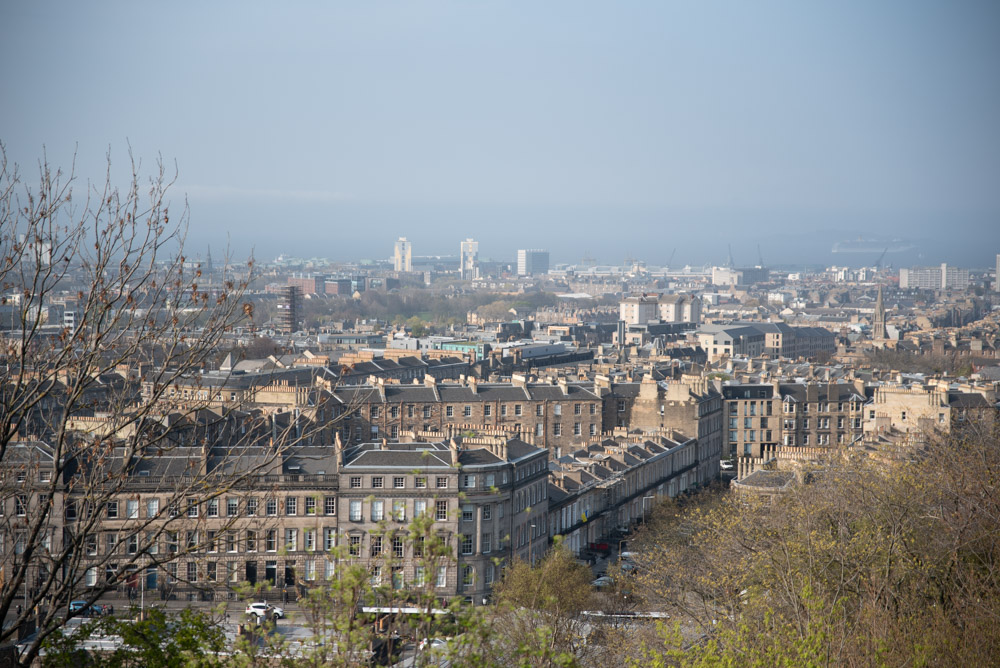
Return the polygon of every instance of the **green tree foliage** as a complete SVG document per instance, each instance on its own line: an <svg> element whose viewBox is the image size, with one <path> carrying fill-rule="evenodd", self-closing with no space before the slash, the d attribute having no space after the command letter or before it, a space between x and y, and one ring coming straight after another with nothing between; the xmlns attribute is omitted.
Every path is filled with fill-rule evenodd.
<svg viewBox="0 0 1000 668"><path fill-rule="evenodd" d="M223 665L227 658L225 654L227 649L224 634L208 615L191 609L182 610L177 616L168 616L161 609L150 609L142 621L105 617L84 624L75 634L57 633L47 641L45 654L42 664L45 668L76 668L84 665L99 668L206 668ZM83 653L77 640L89 636L109 639L116 649L102 653Z"/></svg>
<svg viewBox="0 0 1000 668"><path fill-rule="evenodd" d="M594 606L594 593L591 585L592 575L588 567L577 562L566 547L556 544L535 567L523 561L516 561L508 567L494 591L496 602L492 615L491 654L501 663L536 666L561 666L576 665L588 655L587 625L580 613Z"/></svg>
<svg viewBox="0 0 1000 668"><path fill-rule="evenodd" d="M811 480L772 502L731 494L663 512L642 542L642 583L662 605L679 612L690 626L664 630L661 641L629 656L633 665L991 665L1000 653L1000 536L1000 453L993 429L978 424L904 460L844 459L810 474Z"/></svg>

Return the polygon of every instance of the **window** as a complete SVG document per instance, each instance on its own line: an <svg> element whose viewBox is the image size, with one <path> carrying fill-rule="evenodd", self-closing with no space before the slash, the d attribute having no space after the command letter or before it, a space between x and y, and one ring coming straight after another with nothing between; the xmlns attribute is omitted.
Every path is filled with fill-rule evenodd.
<svg viewBox="0 0 1000 668"><path fill-rule="evenodd" d="M362 537L359 535L351 535L349 538L349 554L352 556L360 556L361 548Z"/></svg>
<svg viewBox="0 0 1000 668"><path fill-rule="evenodd" d="M589 429L589 433L592 437L593 436L597 434L597 425L595 424L590 424Z"/></svg>
<svg viewBox="0 0 1000 668"><path fill-rule="evenodd" d="M454 416L454 407L452 406L447 406L445 410L446 410L446 417L450 418Z"/></svg>
<svg viewBox="0 0 1000 668"><path fill-rule="evenodd" d="M506 404L500 406L500 414L502 417L506 417L508 413Z"/></svg>
<svg viewBox="0 0 1000 668"><path fill-rule="evenodd" d="M520 404L516 404L515 406L514 404L514 415L517 416L521 416L522 414L522 407Z"/></svg>
<svg viewBox="0 0 1000 668"><path fill-rule="evenodd" d="M554 436L561 436L561 423L555 423L553 426L553 432Z"/></svg>
<svg viewBox="0 0 1000 668"><path fill-rule="evenodd" d="M197 562L187 562L187 581L193 583L197 582L198 575L197 572Z"/></svg>
<svg viewBox="0 0 1000 668"><path fill-rule="evenodd" d="M575 422L573 428L573 435L578 436L582 434L582 426L580 422Z"/></svg>
<svg viewBox="0 0 1000 668"><path fill-rule="evenodd" d="M435 519L438 521L443 521L447 520L448 516L448 503L445 499L436 501L436 506Z"/></svg>
<svg viewBox="0 0 1000 668"><path fill-rule="evenodd" d="M404 542L402 537L397 535L392 537L392 553L394 558L401 559L404 557Z"/></svg>
<svg viewBox="0 0 1000 668"><path fill-rule="evenodd" d="M483 408L484 412L484 417L490 417L492 414L492 405L488 404L485 404Z"/></svg>
<svg viewBox="0 0 1000 668"><path fill-rule="evenodd" d="M371 484L372 488L378 489L383 488L383 476L373 476L371 479Z"/></svg>
<svg viewBox="0 0 1000 668"><path fill-rule="evenodd" d="M399 409L398 405L395 405L390 408L390 417L393 418L398 418L399 414Z"/></svg>
<svg viewBox="0 0 1000 668"><path fill-rule="evenodd" d="M413 557L416 559L424 557L424 546L425 540L423 536L416 536L413 541Z"/></svg>
<svg viewBox="0 0 1000 668"><path fill-rule="evenodd" d="M472 535L464 534L461 538L461 555L472 555L474 551L474 540Z"/></svg>
<svg viewBox="0 0 1000 668"><path fill-rule="evenodd" d="M147 498L146 501L146 514L147 518L153 518L157 516L159 512L159 498Z"/></svg>
<svg viewBox="0 0 1000 668"><path fill-rule="evenodd" d="M167 531L166 534L166 545L168 553L177 553L179 545L177 532L173 531Z"/></svg>
<svg viewBox="0 0 1000 668"><path fill-rule="evenodd" d="M257 552L257 530L246 530L245 540L246 552Z"/></svg>
<svg viewBox="0 0 1000 668"><path fill-rule="evenodd" d="M335 565L334 561L330 560L326 560L325 562L324 577L327 579L332 579L335 574Z"/></svg>
<svg viewBox="0 0 1000 668"><path fill-rule="evenodd" d="M447 477L437 477L436 482L436 487L439 489L444 489L448 487L448 481Z"/></svg>
<svg viewBox="0 0 1000 668"><path fill-rule="evenodd" d="M485 522L492 519L492 504L486 504L482 506L482 518Z"/></svg>
<svg viewBox="0 0 1000 668"><path fill-rule="evenodd" d="M422 476L415 478L415 487L418 489L425 489L427 486L427 478Z"/></svg>
<svg viewBox="0 0 1000 668"><path fill-rule="evenodd" d="M371 521L382 521L384 518L384 500L373 500L371 503Z"/></svg>
<svg viewBox="0 0 1000 668"><path fill-rule="evenodd" d="M297 551L298 547L297 542L297 529L285 529L285 547L286 551L293 552Z"/></svg>
<svg viewBox="0 0 1000 668"><path fill-rule="evenodd" d="M471 406L467 405L463 407L463 416L466 417L471 417L472 411L472 410Z"/></svg>
<svg viewBox="0 0 1000 668"><path fill-rule="evenodd" d="M198 543L198 536L196 531L186 531L186 549L190 551L195 549Z"/></svg>
<svg viewBox="0 0 1000 668"><path fill-rule="evenodd" d="M474 568L470 565L463 565L462 570L462 581L463 587L469 587L473 586L475 578L475 573Z"/></svg>
<svg viewBox="0 0 1000 668"><path fill-rule="evenodd" d="M408 405L407 406L407 417L410 418L414 417L414 407L412 404Z"/></svg>
<svg viewBox="0 0 1000 668"><path fill-rule="evenodd" d="M544 413L543 412L543 407L541 404L537 404L535 408L536 408L536 416L538 417L542 417Z"/></svg>
<svg viewBox="0 0 1000 668"><path fill-rule="evenodd" d="M483 533L481 539L481 548L483 553L487 553L491 552L492 547L491 542L492 535L488 533Z"/></svg>
<svg viewBox="0 0 1000 668"><path fill-rule="evenodd" d="M219 505L218 499L210 499L206 504L206 513L208 517L218 517Z"/></svg>
<svg viewBox="0 0 1000 668"><path fill-rule="evenodd" d="M484 484L486 489L492 489L495 484L495 474L490 473L486 475Z"/></svg>
<svg viewBox="0 0 1000 668"><path fill-rule="evenodd" d="M248 498L246 501L246 512L247 516L252 517L256 516L258 511L258 499L254 498Z"/></svg>
<svg viewBox="0 0 1000 668"><path fill-rule="evenodd" d="M324 529L324 551L330 551L336 548L336 529L328 527Z"/></svg>
<svg viewBox="0 0 1000 668"><path fill-rule="evenodd" d="M89 587L93 587L97 585L97 567L91 567L86 570L84 580L85 586Z"/></svg>
<svg viewBox="0 0 1000 668"><path fill-rule="evenodd" d="M316 575L315 560L310 559L305 561L305 579L308 581L312 581L316 579Z"/></svg>
<svg viewBox="0 0 1000 668"><path fill-rule="evenodd" d="M561 409L562 408L561 404L555 404L553 407L553 412L556 417L560 417L562 412Z"/></svg>
<svg viewBox="0 0 1000 668"><path fill-rule="evenodd" d="M425 567L421 566L414 566L414 585L421 587L426 586L426 571Z"/></svg>
<svg viewBox="0 0 1000 668"><path fill-rule="evenodd" d="M297 513L297 497L288 497L285 501L285 507L286 515L291 516L295 516Z"/></svg>
<svg viewBox="0 0 1000 668"><path fill-rule="evenodd" d="M422 407L422 414L423 418L427 419L431 417L432 413L431 407L426 405Z"/></svg>
<svg viewBox="0 0 1000 668"><path fill-rule="evenodd" d="M328 516L332 516L336 515L336 497L325 497L324 502L324 514Z"/></svg>
<svg viewBox="0 0 1000 668"><path fill-rule="evenodd" d="M575 404L574 405L574 415L581 415L582 413L582 405L578 403L577 403Z"/></svg>
<svg viewBox="0 0 1000 668"><path fill-rule="evenodd" d="M392 508L393 519L398 522L404 522L406 519L406 501L402 499L397 499L392 502Z"/></svg>
<svg viewBox="0 0 1000 668"><path fill-rule="evenodd" d="M383 551L383 536L372 535L370 538L370 557L379 557Z"/></svg>
<svg viewBox="0 0 1000 668"><path fill-rule="evenodd" d="M360 476L351 476L350 479L350 488L355 489L361 488L362 484L362 480Z"/></svg>
<svg viewBox="0 0 1000 668"><path fill-rule="evenodd" d="M139 504L138 500L126 500L126 519L138 519L139 515Z"/></svg>
<svg viewBox="0 0 1000 668"><path fill-rule="evenodd" d="M393 479L393 489L401 489L405 488L405 477L401 476L394 476Z"/></svg>
<svg viewBox="0 0 1000 668"><path fill-rule="evenodd" d="M377 406L371 406L370 409L370 418L375 419L379 418L379 407Z"/></svg>
<svg viewBox="0 0 1000 668"><path fill-rule="evenodd" d="M139 538L137 534L133 534L128 537L126 543L126 550L128 554L136 554L138 551Z"/></svg>
<svg viewBox="0 0 1000 668"><path fill-rule="evenodd" d="M362 518L362 500L351 500L349 506L349 520L353 522L359 522Z"/></svg>
<svg viewBox="0 0 1000 668"><path fill-rule="evenodd" d="M382 567L377 565L372 567L371 566L370 584L374 587L381 585L381 581Z"/></svg>
<svg viewBox="0 0 1000 668"><path fill-rule="evenodd" d="M226 505L227 517L236 517L238 514L238 509L239 505L238 500L239 499L232 497L226 499Z"/></svg>
<svg viewBox="0 0 1000 668"><path fill-rule="evenodd" d="M426 512L427 508L427 501L423 499L415 499L414 502L414 516L417 517L423 516Z"/></svg>
<svg viewBox="0 0 1000 668"><path fill-rule="evenodd" d="M266 499L266 516L276 516L278 507L277 500L273 498Z"/></svg>
<svg viewBox="0 0 1000 668"><path fill-rule="evenodd" d="M447 586L447 566L439 566L436 575L435 586L439 588L443 588Z"/></svg>
<svg viewBox="0 0 1000 668"><path fill-rule="evenodd" d="M196 500L192 499L187 499L187 509L186 513L188 518L198 518L198 508Z"/></svg>
<svg viewBox="0 0 1000 668"><path fill-rule="evenodd" d="M265 547L267 552L277 552L277 529L267 529L265 536Z"/></svg>
<svg viewBox="0 0 1000 668"><path fill-rule="evenodd" d="M473 505L469 504L464 504L461 508L461 518L463 522L470 522L474 520L475 511Z"/></svg>
<svg viewBox="0 0 1000 668"><path fill-rule="evenodd" d="M494 575L494 568L493 564L487 564L484 568L484 581L486 585L490 585L493 583Z"/></svg>
<svg viewBox="0 0 1000 668"><path fill-rule="evenodd" d="M315 550L316 546L315 544L316 540L316 531L313 529L303 529L303 542L304 550L311 552Z"/></svg>
<svg viewBox="0 0 1000 668"><path fill-rule="evenodd" d="M540 422L535 425L535 436L540 437L544 436L544 423Z"/></svg>
<svg viewBox="0 0 1000 668"><path fill-rule="evenodd" d="M226 534L226 551L230 553L234 553L238 552L237 539L237 531L227 531Z"/></svg>
<svg viewBox="0 0 1000 668"><path fill-rule="evenodd" d="M476 475L463 475L463 486L468 489L476 487Z"/></svg>
<svg viewBox="0 0 1000 668"><path fill-rule="evenodd" d="M119 507L117 501L108 501L106 507L106 515L108 519L119 519ZM16 502L16 515L21 516L26 515L27 498L25 495L18 495L15 500Z"/></svg>

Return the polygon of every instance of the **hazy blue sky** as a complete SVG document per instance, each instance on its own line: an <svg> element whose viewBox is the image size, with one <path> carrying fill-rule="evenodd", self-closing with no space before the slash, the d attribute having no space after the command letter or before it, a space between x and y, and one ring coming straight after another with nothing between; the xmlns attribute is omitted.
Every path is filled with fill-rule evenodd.
<svg viewBox="0 0 1000 668"><path fill-rule="evenodd" d="M159 154L177 162L181 176L173 194L190 198L192 250L223 246L228 234L237 250L269 259L280 252L336 258L387 257L398 234L410 237L416 254L456 253L462 237L477 237L483 257L512 258L517 247L547 247L556 261L576 261L586 253L610 263L630 255L657 263L677 249L677 262L722 262L730 241L737 264L756 262L759 242L769 263L845 261L828 251L838 239L900 236L916 242L923 261L987 266L1000 248L1000 1L941 0L606 2L565 1L497 2L7 2L0 3L0 134L10 158L31 168L46 146L50 161L65 164L76 146L81 174L98 174L107 148L123 163L127 141L148 164Z"/></svg>

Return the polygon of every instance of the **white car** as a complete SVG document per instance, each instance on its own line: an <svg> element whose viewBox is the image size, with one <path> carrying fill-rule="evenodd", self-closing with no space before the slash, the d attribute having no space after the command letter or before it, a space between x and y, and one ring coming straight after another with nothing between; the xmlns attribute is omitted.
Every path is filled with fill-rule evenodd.
<svg viewBox="0 0 1000 668"><path fill-rule="evenodd" d="M284 613L282 608L270 605L265 602L255 602L248 604L245 613L267 618L272 617L276 619L280 619L284 618Z"/></svg>

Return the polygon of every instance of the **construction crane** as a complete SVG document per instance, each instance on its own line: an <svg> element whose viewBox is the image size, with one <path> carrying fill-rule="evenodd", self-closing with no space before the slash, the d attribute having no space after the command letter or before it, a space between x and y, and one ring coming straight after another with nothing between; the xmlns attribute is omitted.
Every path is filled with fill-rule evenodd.
<svg viewBox="0 0 1000 668"><path fill-rule="evenodd" d="M882 261L886 255L888 251L888 247L886 247L881 254L877 260L875 264L875 269L878 270L881 266Z"/></svg>
<svg viewBox="0 0 1000 668"><path fill-rule="evenodd" d="M731 244L729 244L728 247L729 254L728 259L728 267L732 269L735 265L732 254Z"/></svg>
<svg viewBox="0 0 1000 668"><path fill-rule="evenodd" d="M764 261L762 255L760 244L758 242L757 247L758 253L759 265L762 269L765 266Z"/></svg>
<svg viewBox="0 0 1000 668"><path fill-rule="evenodd" d="M671 266L675 256L677 248L675 247L672 252L667 264L668 269Z"/></svg>

